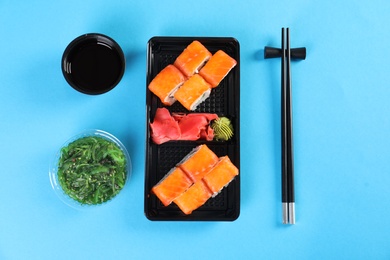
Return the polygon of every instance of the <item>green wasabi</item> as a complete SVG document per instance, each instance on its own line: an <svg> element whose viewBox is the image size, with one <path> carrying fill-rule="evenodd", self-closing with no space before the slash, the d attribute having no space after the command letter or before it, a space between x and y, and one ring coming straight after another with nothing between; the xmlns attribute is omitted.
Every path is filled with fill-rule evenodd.
<svg viewBox="0 0 390 260"><path fill-rule="evenodd" d="M233 135L233 127L230 120L226 117L220 117L212 122L211 126L214 131L214 136L217 141L226 141L230 139Z"/></svg>
<svg viewBox="0 0 390 260"><path fill-rule="evenodd" d="M92 205L104 203L117 195L124 186L127 177L126 158L122 150L113 142L101 137L89 136L91 137L84 137L72 142L67 146L62 148L60 158L58 164L58 176L59 182L64 192L73 199L83 204Z"/></svg>

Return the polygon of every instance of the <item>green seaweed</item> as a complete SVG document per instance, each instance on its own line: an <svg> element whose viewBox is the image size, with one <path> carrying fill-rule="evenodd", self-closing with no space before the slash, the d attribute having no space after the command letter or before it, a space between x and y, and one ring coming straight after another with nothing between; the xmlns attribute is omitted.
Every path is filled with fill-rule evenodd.
<svg viewBox="0 0 390 260"><path fill-rule="evenodd" d="M122 150L113 142L101 137L89 136L91 137L84 137L72 142L67 146L62 148L60 158L58 164L58 176L59 182L64 192L73 199L83 204L91 205L104 203L117 195L124 186L127 177L126 170L126 158Z"/></svg>

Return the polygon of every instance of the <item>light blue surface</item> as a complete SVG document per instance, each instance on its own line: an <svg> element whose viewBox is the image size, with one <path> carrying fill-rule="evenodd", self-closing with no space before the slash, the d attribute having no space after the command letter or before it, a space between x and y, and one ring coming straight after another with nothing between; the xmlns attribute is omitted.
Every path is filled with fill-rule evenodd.
<svg viewBox="0 0 390 260"><path fill-rule="evenodd" d="M119 1L19 1L1 0L0 6L0 259L252 259L390 259L390 169L389 62L390 56L389 1L254 1ZM143 214L145 130L146 44L152 36L234 36L241 44L241 216L234 222L150 222ZM129 184L119 197L107 205L86 211L77 211L60 202L51 188L48 175L49 166L61 145L72 136L88 128L98 128L112 133L124 143L132 157L133 173ZM64 80L60 68L61 54L72 39L86 32L99 32L113 37L126 53L127 65L124 77L115 89L104 95L90 96L76 92ZM264 45L280 46L280 27L290 27L292 47L307 47L307 59L292 65L297 225L284 227L281 222L280 169L280 60L263 60Z"/></svg>

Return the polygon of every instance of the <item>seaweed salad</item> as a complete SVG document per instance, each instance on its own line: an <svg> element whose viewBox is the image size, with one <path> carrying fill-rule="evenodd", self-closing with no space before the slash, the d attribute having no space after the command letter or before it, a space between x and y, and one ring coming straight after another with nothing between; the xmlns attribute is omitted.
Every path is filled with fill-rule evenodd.
<svg viewBox="0 0 390 260"><path fill-rule="evenodd" d="M111 141L101 137L91 136L87 136L74 141L62 148L60 158L58 164L58 176L59 182L64 192L73 199L83 204L92 205L103 203L111 199L118 194L125 184L127 175L126 162L126 158L123 152L118 145Z"/></svg>

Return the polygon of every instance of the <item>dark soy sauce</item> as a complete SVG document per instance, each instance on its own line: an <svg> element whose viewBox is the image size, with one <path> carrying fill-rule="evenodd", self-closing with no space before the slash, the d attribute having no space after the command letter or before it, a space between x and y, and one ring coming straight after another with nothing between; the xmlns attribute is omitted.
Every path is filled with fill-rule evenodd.
<svg viewBox="0 0 390 260"><path fill-rule="evenodd" d="M99 44L91 44L82 48L75 54L71 63L71 71L75 84L84 89L100 92L107 88L108 86L112 86L117 80L121 71L121 62L116 52L115 52L109 47Z"/></svg>
<svg viewBox="0 0 390 260"><path fill-rule="evenodd" d="M124 71L124 60L123 53L113 45L112 46L105 42L101 42L97 38L93 39L87 39L78 43L68 52L63 65L66 68L63 68L64 74L69 84L77 90L84 93L91 94L100 94L110 90L119 83Z"/></svg>

